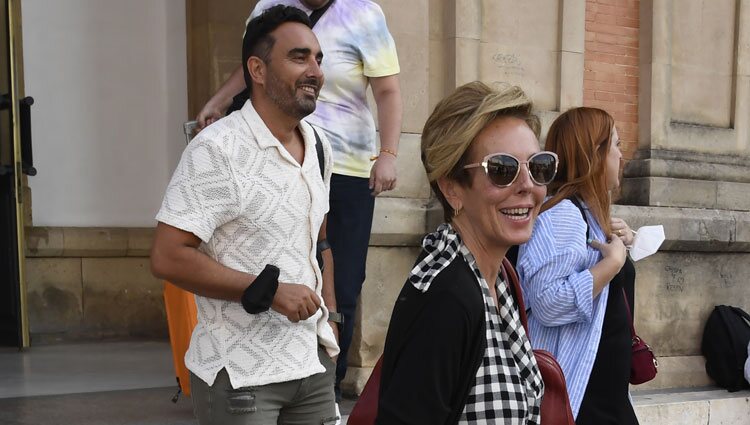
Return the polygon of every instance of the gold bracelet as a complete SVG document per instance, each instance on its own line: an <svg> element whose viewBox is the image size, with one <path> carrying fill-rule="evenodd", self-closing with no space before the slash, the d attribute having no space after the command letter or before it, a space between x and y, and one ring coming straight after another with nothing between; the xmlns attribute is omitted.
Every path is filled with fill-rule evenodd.
<svg viewBox="0 0 750 425"><path fill-rule="evenodd" d="M391 150L383 148L381 148L380 151L382 153L387 153L393 155L395 157L397 157L397 153Z"/></svg>

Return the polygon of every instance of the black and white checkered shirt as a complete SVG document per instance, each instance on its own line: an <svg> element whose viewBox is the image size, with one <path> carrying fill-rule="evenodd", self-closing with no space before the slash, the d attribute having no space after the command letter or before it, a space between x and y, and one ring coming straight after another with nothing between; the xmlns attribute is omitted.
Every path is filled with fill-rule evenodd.
<svg viewBox="0 0 750 425"><path fill-rule="evenodd" d="M459 422L465 424L501 424L540 425L540 410L543 387L542 378L509 288L500 276L496 276L496 289L499 307L496 306L486 281L481 275L473 255L462 242L460 237L449 224L443 224L434 232L425 237L422 244L427 256L412 269L409 280L419 291L426 292L436 276L460 254L472 270L483 294L485 310L487 348Z"/></svg>

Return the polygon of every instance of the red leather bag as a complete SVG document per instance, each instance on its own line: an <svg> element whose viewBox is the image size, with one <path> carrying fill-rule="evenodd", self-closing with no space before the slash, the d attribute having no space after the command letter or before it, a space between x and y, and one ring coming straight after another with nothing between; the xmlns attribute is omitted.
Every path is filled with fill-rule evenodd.
<svg viewBox="0 0 750 425"><path fill-rule="evenodd" d="M556 360L549 352L542 350L533 350L539 368L545 385L545 390L541 405L541 425L575 425L570 404L563 372ZM377 414L382 360L382 355L375 367L350 415L347 424L352 425L374 425ZM522 323L528 334L527 319L525 307L521 294L522 294L516 273L508 260L504 258L503 263L504 271L513 291L518 307Z"/></svg>
<svg viewBox="0 0 750 425"><path fill-rule="evenodd" d="M625 292L623 291L631 329L632 344L631 348L632 352L631 364L630 383L636 385L650 381L655 378L658 368L658 362L650 346L637 335L634 328L632 317L630 314L630 307Z"/></svg>
<svg viewBox="0 0 750 425"><path fill-rule="evenodd" d="M382 363L382 355L378 360L348 419L347 425L374 425L377 414L379 397L379 391Z"/></svg>
<svg viewBox="0 0 750 425"><path fill-rule="evenodd" d="M570 404L564 373L552 354L544 350L536 349L533 350L545 387L544 393L541 405L541 425L575 425L575 423ZM528 328L526 310L517 274L508 260L503 259L503 269L509 282L517 303L522 323L528 335Z"/></svg>

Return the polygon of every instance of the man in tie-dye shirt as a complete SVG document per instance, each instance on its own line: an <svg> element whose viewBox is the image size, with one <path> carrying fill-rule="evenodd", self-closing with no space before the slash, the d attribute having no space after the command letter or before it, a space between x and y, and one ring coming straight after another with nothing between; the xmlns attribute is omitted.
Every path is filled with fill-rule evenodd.
<svg viewBox="0 0 750 425"><path fill-rule="evenodd" d="M382 9L371 0L260 0L250 16L254 17L273 5L284 4L299 8L314 17L316 11L325 10L313 28L324 54L322 67L325 77L325 83L320 93L316 111L305 119L325 132L333 148L333 166L327 232L334 260L334 278L338 311L344 315L344 323L340 330L340 342L341 353L338 359L336 384L337 398L340 394L339 385L346 372L346 360L353 333L356 302L365 278L365 265L374 207L374 195L394 188L396 184L396 163L401 125L402 106L398 76L400 71L394 40L389 32ZM222 117L232 101L232 97L245 88L241 68L239 67L206 105L197 117L200 125L205 126ZM377 148L375 123L367 102L366 93L368 85L371 86L378 112L378 125L380 132L380 149Z"/></svg>

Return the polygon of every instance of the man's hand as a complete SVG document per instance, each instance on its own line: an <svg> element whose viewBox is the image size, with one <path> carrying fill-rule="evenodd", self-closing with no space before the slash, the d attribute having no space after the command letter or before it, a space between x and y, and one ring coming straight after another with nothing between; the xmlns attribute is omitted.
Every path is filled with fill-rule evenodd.
<svg viewBox="0 0 750 425"><path fill-rule="evenodd" d="M271 306L272 309L286 316L291 322L296 323L302 320L306 320L317 312L321 304L320 299L315 292L306 286L301 284L289 284L279 282L278 287Z"/></svg>
<svg viewBox="0 0 750 425"><path fill-rule="evenodd" d="M369 187L372 191L373 196L377 196L379 193L395 189L397 180L396 161L396 157L389 153L381 152L377 160L372 168L369 183Z"/></svg>

